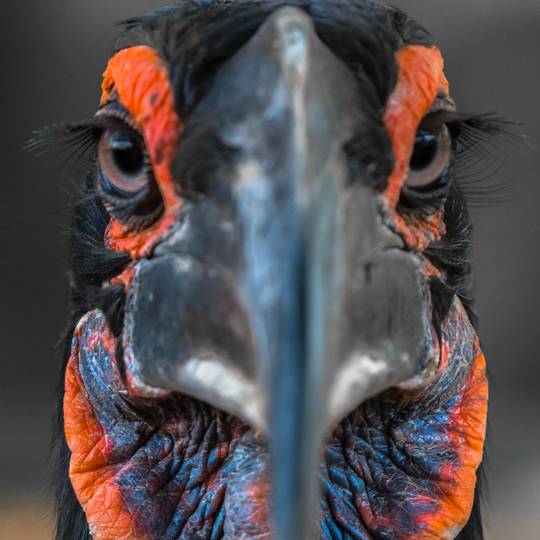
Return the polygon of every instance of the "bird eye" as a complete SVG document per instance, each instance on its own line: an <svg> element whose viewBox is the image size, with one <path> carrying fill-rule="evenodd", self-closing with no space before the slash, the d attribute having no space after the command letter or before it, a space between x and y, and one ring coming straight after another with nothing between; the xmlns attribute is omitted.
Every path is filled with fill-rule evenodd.
<svg viewBox="0 0 540 540"><path fill-rule="evenodd" d="M106 129L101 137L98 146L98 157L101 170L107 184L121 195L128 197L136 194L145 188L149 181L149 177L146 154L142 140L137 135L126 130L112 129Z"/></svg>
<svg viewBox="0 0 540 540"><path fill-rule="evenodd" d="M406 181L406 186L413 189L421 191L428 191L443 187L448 183L448 175L444 174L449 165L452 153L452 139L449 130L444 124L437 135L427 130L419 130L416 137L414 152L410 161L410 169Z"/></svg>

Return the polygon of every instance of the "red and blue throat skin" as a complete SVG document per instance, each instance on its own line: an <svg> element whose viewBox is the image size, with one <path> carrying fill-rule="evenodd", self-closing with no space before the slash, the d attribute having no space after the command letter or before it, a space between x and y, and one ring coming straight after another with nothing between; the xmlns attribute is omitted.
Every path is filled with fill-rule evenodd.
<svg viewBox="0 0 540 540"><path fill-rule="evenodd" d="M272 442L263 428L204 399L142 380L150 373L165 379L201 343L241 368L254 362L246 329L255 319L272 330L281 326L274 312L264 320L257 302L273 285L268 278L243 289L249 275L247 232L260 228L278 232L279 242L264 244L260 252L273 270L288 269L287 251L272 248L293 245L284 233L290 192L281 168L283 155L295 156L283 135L293 133L291 115L275 120L272 108L251 87L239 66L249 65L249 74L265 73L251 57L259 31L278 8L292 5L287 14L318 36L314 46L346 81L355 81L358 130L338 146L345 194L339 193L327 205L360 200L359 206L344 205L340 259L343 281L339 318L330 323L348 355L364 343L399 352L419 369L388 383L337 416L326 431L318 466L316 503L309 510L317 539L335 540L482 540L477 501L477 482L484 449L488 394L485 361L471 317L468 296L470 225L465 200L455 185L425 204L426 194L407 200L407 180L418 130L427 115L455 110L444 73L442 56L425 30L398 10L365 0L278 2L185 2L129 22L104 75L98 129L107 117L137 133L145 148L152 185L131 206L105 197L101 173L90 177L74 220L72 271L73 318L66 354L58 431L57 540L265 540L275 537ZM276 181L275 213L233 198L251 179L238 178L235 156L243 151L257 156L250 163L273 171ZM258 107L281 129L243 138L235 153L219 141L223 122L237 128L254 95ZM292 313L306 288L296 296L281 295ZM328 114L327 97L316 102L318 115ZM325 152L326 133L310 135ZM378 250L373 263L356 252ZM264 114L245 114L257 127ZM250 309L237 305L250 294ZM286 283L280 272L273 271L277 283ZM348 127L348 108L340 111ZM393 245L376 244L391 237Z"/></svg>
<svg viewBox="0 0 540 540"><path fill-rule="evenodd" d="M262 437L238 420L185 396L159 401L130 397L115 351L117 346L103 314L98 311L87 314L76 330L68 369L65 401L66 427L72 452L70 474L86 513L95 538L146 538L151 540L241 538L271 538L272 528L269 503L271 491L268 450ZM482 412L486 401L484 363L472 326L466 324L463 309L456 303L442 329L444 363L428 388L417 392L390 391L362 405L334 429L325 446L320 473L322 485L320 508L321 539L382 539L451 538L465 524L458 521L469 513L469 492L473 484L484 435Z"/></svg>

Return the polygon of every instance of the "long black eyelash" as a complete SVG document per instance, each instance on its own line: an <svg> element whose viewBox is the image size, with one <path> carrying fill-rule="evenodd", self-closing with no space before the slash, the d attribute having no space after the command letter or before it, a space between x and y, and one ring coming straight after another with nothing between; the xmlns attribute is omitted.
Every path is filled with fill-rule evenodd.
<svg viewBox="0 0 540 540"><path fill-rule="evenodd" d="M513 178L501 179L500 173L504 170L506 159L509 155L511 150L525 146L526 139L515 131L519 124L491 113L476 115L466 115L454 113L450 113L453 117L448 124L455 137L456 145L455 172L455 181L460 191L471 207L487 207L514 199L516 186Z"/></svg>
<svg viewBox="0 0 540 540"><path fill-rule="evenodd" d="M72 177L76 175L84 178L94 170L96 159L98 141L102 130L94 118L73 124L58 124L44 128L34 133L32 138L24 145L24 150L36 156L41 156L51 150L58 151L64 156L63 172Z"/></svg>
<svg viewBox="0 0 540 540"><path fill-rule="evenodd" d="M459 113L447 112L444 119L453 135L456 142L455 179L460 191L471 207L482 208L509 201L515 196L515 183L513 179L501 180L499 174L504 168L506 159L511 149L527 147L525 137L514 132L519 124L491 113L476 115L466 115ZM98 140L103 128L98 119L94 118L72 124L61 124L50 126L36 132L24 147L26 151L39 156L51 149L64 151L65 157L63 169L70 177L77 176L84 178L95 170Z"/></svg>
<svg viewBox="0 0 540 540"><path fill-rule="evenodd" d="M501 175L511 150L524 146L526 139L518 134L515 129L519 124L492 114L468 115L452 111L441 110L427 115L420 127L436 133L446 124L453 138L453 157L448 174L451 180L446 187L422 195L413 190L403 189L400 200L400 211L405 214L410 213L419 216L429 216L443 205L445 200L458 196L465 199L469 207L478 208L487 207L512 200L516 193L516 183L513 178L502 180ZM456 190L451 190L452 184L456 186Z"/></svg>
<svg viewBox="0 0 540 540"><path fill-rule="evenodd" d="M100 137L104 130L116 124L129 127L135 133L140 134L123 108L118 105L110 109L107 115L99 116L73 124L60 124L47 127L34 133L34 137L25 146L26 151L39 156L50 150L56 151L65 156L62 171L74 183L80 185L89 176L96 176L97 162L97 148ZM154 181L150 190L151 199L144 201L133 201L128 205L120 205L116 204L108 209L111 215L125 223L130 223L134 229L142 229L157 220L162 210L160 195ZM102 198L107 198L105 193L101 193Z"/></svg>

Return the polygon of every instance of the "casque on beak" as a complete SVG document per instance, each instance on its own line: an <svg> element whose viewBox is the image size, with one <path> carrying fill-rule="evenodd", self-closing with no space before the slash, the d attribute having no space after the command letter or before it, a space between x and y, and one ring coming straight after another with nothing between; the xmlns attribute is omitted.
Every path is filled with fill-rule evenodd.
<svg viewBox="0 0 540 540"><path fill-rule="evenodd" d="M286 540L312 538L317 515L318 467L324 438L335 424L366 399L421 372L430 343L427 295L415 257L404 252L401 240L384 224L375 192L362 177L352 178L343 149L360 125L372 122L374 115L354 74L317 38L310 18L298 9L286 7L275 12L244 47L222 67L190 120L226 149L201 197L185 204L182 215L172 234L156 249L153 258L141 264L129 295L124 336L126 362L135 387L149 395L165 390L185 393L241 418L264 433L272 449L274 510L277 539ZM190 152L180 145L178 161Z"/></svg>

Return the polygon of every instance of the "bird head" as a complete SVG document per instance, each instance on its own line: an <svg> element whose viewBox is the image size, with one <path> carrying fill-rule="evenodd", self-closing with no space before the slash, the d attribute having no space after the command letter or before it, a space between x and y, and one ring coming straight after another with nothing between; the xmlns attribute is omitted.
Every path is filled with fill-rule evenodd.
<svg viewBox="0 0 540 540"><path fill-rule="evenodd" d="M366 1L185 2L128 22L104 73L99 111L83 128L93 143L95 162L74 221L73 256L74 323L65 376L63 419L69 459L69 481L93 539L242 538L374 538L417 539L455 538L470 518L485 432L487 392L484 361L464 298L470 229L465 202L454 179L458 140L465 124L451 99L440 53L427 32L397 9Z"/></svg>

